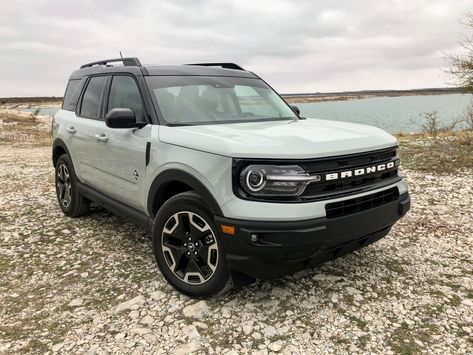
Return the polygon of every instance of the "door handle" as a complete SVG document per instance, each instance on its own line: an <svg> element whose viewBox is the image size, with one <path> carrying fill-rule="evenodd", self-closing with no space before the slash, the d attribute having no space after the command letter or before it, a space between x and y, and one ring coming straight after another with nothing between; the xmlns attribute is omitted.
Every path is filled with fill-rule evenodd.
<svg viewBox="0 0 473 355"><path fill-rule="evenodd" d="M95 135L96 140L101 143L106 143L108 141L108 137L104 134L100 134L102 135Z"/></svg>
<svg viewBox="0 0 473 355"><path fill-rule="evenodd" d="M71 134L75 134L76 132L75 128L73 126L69 126L71 127L66 128L67 132L69 132Z"/></svg>

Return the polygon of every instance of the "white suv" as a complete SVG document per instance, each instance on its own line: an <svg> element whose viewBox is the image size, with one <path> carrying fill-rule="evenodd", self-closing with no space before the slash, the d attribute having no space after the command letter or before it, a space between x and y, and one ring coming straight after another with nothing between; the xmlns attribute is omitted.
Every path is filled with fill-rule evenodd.
<svg viewBox="0 0 473 355"><path fill-rule="evenodd" d="M316 265L367 245L385 236L396 221L409 210L410 200L405 181L398 173L397 140L378 128L356 124L301 118L297 108L290 106L260 77L232 63L210 63L175 66L142 66L137 58L120 58L86 64L72 74L68 83L62 108L53 119L53 161L56 172L56 186L59 205L65 214L72 217L84 215L92 201L130 219L151 231L155 257L162 274L178 290L192 297L208 297L225 289L227 284L242 285L260 278L272 278Z"/></svg>

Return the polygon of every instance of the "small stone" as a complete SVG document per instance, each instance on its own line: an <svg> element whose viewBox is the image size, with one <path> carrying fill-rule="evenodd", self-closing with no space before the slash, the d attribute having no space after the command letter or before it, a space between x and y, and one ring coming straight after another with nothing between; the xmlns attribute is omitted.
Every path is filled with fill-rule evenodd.
<svg viewBox="0 0 473 355"><path fill-rule="evenodd" d="M283 343L280 341L275 341L277 342L270 343L268 346L268 347L271 351L278 352L282 349Z"/></svg>
<svg viewBox="0 0 473 355"><path fill-rule="evenodd" d="M195 352L201 349L201 346L199 342L193 341L186 344L181 345L174 349L173 353L176 355L186 355L190 353Z"/></svg>
<svg viewBox="0 0 473 355"><path fill-rule="evenodd" d="M209 312L209 308L204 300L198 302L191 305L186 306L183 310L183 313L185 317L190 318L201 319Z"/></svg>
<svg viewBox="0 0 473 355"><path fill-rule="evenodd" d="M116 339L114 340L119 340L124 339L126 335L123 333L119 333L117 334L116 334L114 338Z"/></svg>
<svg viewBox="0 0 473 355"><path fill-rule="evenodd" d="M83 299L81 298L76 298L72 300L68 305L70 307L78 307L82 305L83 303Z"/></svg>
<svg viewBox="0 0 473 355"><path fill-rule="evenodd" d="M473 308L473 300L469 299L466 299L462 301L463 304L468 306L472 306Z"/></svg>
<svg viewBox="0 0 473 355"><path fill-rule="evenodd" d="M424 347L425 346L423 342L417 339L414 339L414 342L421 347Z"/></svg>
<svg viewBox="0 0 473 355"><path fill-rule="evenodd" d="M54 345L53 345L51 349L52 349L53 352L57 352L62 348L64 344L63 343L59 343Z"/></svg>
<svg viewBox="0 0 473 355"><path fill-rule="evenodd" d="M145 301L144 297L140 295L130 300L121 303L115 308L114 313L117 314L128 310L133 306L139 306L145 303ZM135 308L137 307L132 307Z"/></svg>
<svg viewBox="0 0 473 355"><path fill-rule="evenodd" d="M154 320L151 316L147 315L139 322L146 325L151 325L154 321Z"/></svg>
<svg viewBox="0 0 473 355"><path fill-rule="evenodd" d="M153 300L159 300L165 297L166 295L167 294L162 291L155 291L151 293L150 294L150 298Z"/></svg>
<svg viewBox="0 0 473 355"><path fill-rule="evenodd" d="M362 292L357 289L349 286L350 287L346 287L346 292L350 295L359 294Z"/></svg>
<svg viewBox="0 0 473 355"><path fill-rule="evenodd" d="M262 337L260 333L256 332L255 331L252 335L252 337L256 340L260 340Z"/></svg>
<svg viewBox="0 0 473 355"><path fill-rule="evenodd" d="M135 310L134 310L129 313L129 317L132 319L136 319L138 318L140 314L139 311Z"/></svg>
<svg viewBox="0 0 473 355"><path fill-rule="evenodd" d="M267 338L270 338L277 334L276 328L270 325L268 326L266 326L262 331L263 335Z"/></svg>
<svg viewBox="0 0 473 355"><path fill-rule="evenodd" d="M364 299L362 295L357 293L358 294L355 294L353 295L354 299L354 301L359 302L363 301L363 299Z"/></svg>
<svg viewBox="0 0 473 355"><path fill-rule="evenodd" d="M137 327L139 328L134 328L129 331L133 334L134 334L142 336L143 335L151 333L151 330L147 328L141 327Z"/></svg>
<svg viewBox="0 0 473 355"><path fill-rule="evenodd" d="M241 325L243 332L245 335L249 335L252 332L253 328L253 321L245 321L247 322L243 322Z"/></svg>
<svg viewBox="0 0 473 355"><path fill-rule="evenodd" d="M188 325L190 326L186 326L183 330L183 332L188 339L190 340L194 340L200 338L200 335L195 325Z"/></svg>
<svg viewBox="0 0 473 355"><path fill-rule="evenodd" d="M204 329L208 329L208 325L204 323L200 322L195 322L193 323L197 328Z"/></svg>

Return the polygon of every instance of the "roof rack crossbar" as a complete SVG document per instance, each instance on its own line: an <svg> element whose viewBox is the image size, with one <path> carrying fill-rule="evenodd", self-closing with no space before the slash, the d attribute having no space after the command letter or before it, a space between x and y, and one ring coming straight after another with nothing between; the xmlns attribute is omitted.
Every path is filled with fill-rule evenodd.
<svg viewBox="0 0 473 355"><path fill-rule="evenodd" d="M230 69L246 71L242 67L234 63L193 63L191 64L187 64L185 65L204 66L216 66L221 67L226 69Z"/></svg>
<svg viewBox="0 0 473 355"><path fill-rule="evenodd" d="M141 64L138 58L134 57L131 57L127 58L121 58L109 59L88 63L80 66L81 70L82 68L91 67L95 65L107 65L108 63L117 62L122 62L124 66L141 66Z"/></svg>

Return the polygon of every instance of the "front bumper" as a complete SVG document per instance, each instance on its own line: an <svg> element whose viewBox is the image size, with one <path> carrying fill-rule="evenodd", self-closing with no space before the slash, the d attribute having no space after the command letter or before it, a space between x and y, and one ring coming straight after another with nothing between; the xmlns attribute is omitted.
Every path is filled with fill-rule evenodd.
<svg viewBox="0 0 473 355"><path fill-rule="evenodd" d="M334 259L349 252L363 247L380 239L388 234L393 224L407 213L410 207L410 198L407 192L392 201L386 204L363 211L335 218L318 218L311 220L283 222L269 222L247 221L215 216L215 221L220 229L221 224L235 226L235 235L221 234L221 238L226 255L227 263L230 270L237 271L253 278L266 279L278 277Z"/></svg>

